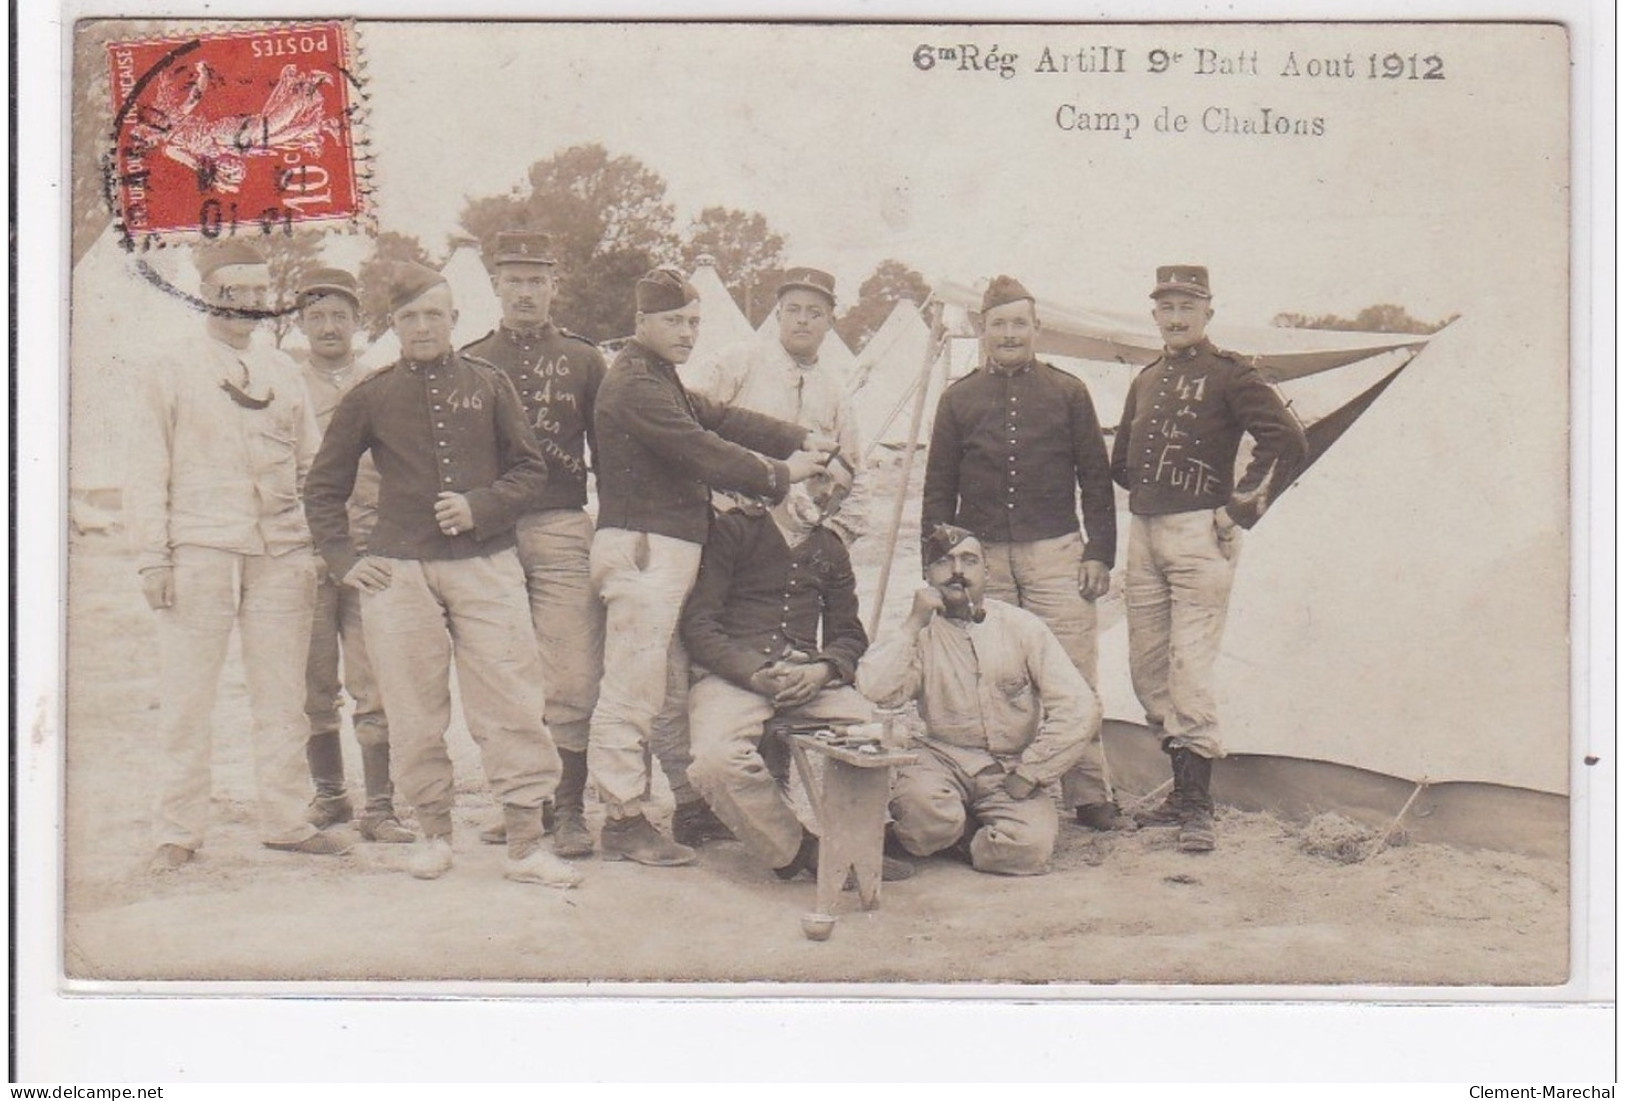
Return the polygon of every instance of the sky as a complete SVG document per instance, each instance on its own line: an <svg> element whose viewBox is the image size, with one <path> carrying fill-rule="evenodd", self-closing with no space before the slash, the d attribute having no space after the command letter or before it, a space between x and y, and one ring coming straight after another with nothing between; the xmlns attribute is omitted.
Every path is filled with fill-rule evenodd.
<svg viewBox="0 0 1625 1101"><path fill-rule="evenodd" d="M832 269L848 298L878 261L895 256L926 274L967 282L1008 271L1042 295L1096 309L1143 311L1157 264L1204 263L1211 268L1221 321L1264 325L1279 311L1351 314L1372 303L1396 302L1427 321L1455 313L1509 313L1548 330L1540 342L1560 344L1567 327L1566 38L1553 26L1023 26L458 25L368 22L361 27L382 228L413 232L438 251L468 196L501 193L524 181L528 165L572 144L592 141L641 160L665 177L681 225L709 204L759 211L790 240L789 260ZM945 60L921 71L915 50L963 45L1014 57L1011 77ZM1324 131L1317 136L1206 132L1202 125L1261 118L1262 109ZM1038 72L1046 46L1053 62L1123 58L1124 72ZM1369 77L1370 57L1396 53L1408 70L1399 80ZM1187 118L1184 133L1160 132L1154 124L1163 113ZM1165 50L1167 72L1150 72L1154 49ZM1443 80L1407 79L1434 67ZM1307 75L1313 61L1339 76Z"/></svg>

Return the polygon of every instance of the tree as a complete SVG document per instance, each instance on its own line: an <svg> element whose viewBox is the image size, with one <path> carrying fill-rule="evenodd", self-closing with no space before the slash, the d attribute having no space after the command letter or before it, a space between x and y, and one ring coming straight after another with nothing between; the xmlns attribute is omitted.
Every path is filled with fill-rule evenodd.
<svg viewBox="0 0 1625 1101"><path fill-rule="evenodd" d="M687 240L682 249L682 260L685 271L693 271L703 256L709 256L725 286L752 324L757 325L771 308L774 288L782 274L787 239L770 229L763 215L716 206L706 208L690 223Z"/></svg>
<svg viewBox="0 0 1625 1101"><path fill-rule="evenodd" d="M677 261L681 255L672 206L665 202L666 182L633 156L613 156L599 143L570 147L529 168L529 194L519 189L508 195L469 198L459 222L488 255L500 230L526 230L550 233L560 265L560 289L554 305L555 317L575 331L599 341L631 332L634 313L633 288L637 278L653 267Z"/></svg>
<svg viewBox="0 0 1625 1101"><path fill-rule="evenodd" d="M415 236L387 230L377 235L371 255L360 266L358 277L362 289L361 320L369 340L377 340L389 327L388 287L390 280L390 267L397 262L409 262L428 266L430 262L429 255Z"/></svg>
<svg viewBox="0 0 1625 1101"><path fill-rule="evenodd" d="M1340 331L1356 331L1426 335L1440 330L1460 315L1453 313L1437 323L1427 323L1412 317L1404 307L1391 304L1380 304L1364 308L1352 319L1329 314L1311 318L1303 314L1292 312L1279 313L1271 320L1275 326Z"/></svg>
<svg viewBox="0 0 1625 1101"><path fill-rule="evenodd" d="M271 283L271 301L276 311L270 323L275 344L278 348L294 325L293 308L298 290L310 272L320 267L321 246L319 237L311 234L274 231L249 238L266 257Z"/></svg>
<svg viewBox="0 0 1625 1101"><path fill-rule="evenodd" d="M930 286L919 272L898 260L888 259L880 263L873 272L860 286L857 299L837 320L835 326L837 332L851 349L861 348L880 327L898 302L906 299L920 306L930 296Z"/></svg>

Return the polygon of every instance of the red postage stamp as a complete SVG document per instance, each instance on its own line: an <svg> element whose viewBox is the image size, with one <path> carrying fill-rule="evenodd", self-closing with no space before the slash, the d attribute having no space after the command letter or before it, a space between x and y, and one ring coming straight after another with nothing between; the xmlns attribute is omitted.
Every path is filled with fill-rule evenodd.
<svg viewBox="0 0 1625 1101"><path fill-rule="evenodd" d="M353 218L363 212L365 189L358 163L356 134L358 89L349 25L338 20L200 32L193 35L111 43L107 48L114 116L108 185L115 213L131 237L195 232L210 238Z"/></svg>

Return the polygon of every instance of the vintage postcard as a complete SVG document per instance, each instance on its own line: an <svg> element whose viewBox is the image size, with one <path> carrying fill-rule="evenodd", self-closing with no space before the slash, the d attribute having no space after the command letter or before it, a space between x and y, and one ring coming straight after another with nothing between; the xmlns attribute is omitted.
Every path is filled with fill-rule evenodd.
<svg viewBox="0 0 1625 1101"><path fill-rule="evenodd" d="M332 18L82 18L67 25L68 100L64 694L49 747L62 763L59 983L69 991L626 993L1235 997L1239 993L1561 999L1596 994L1588 833L1572 801L1593 796L1574 642L1576 435L1571 33L1561 22L984 23L413 21Z"/></svg>

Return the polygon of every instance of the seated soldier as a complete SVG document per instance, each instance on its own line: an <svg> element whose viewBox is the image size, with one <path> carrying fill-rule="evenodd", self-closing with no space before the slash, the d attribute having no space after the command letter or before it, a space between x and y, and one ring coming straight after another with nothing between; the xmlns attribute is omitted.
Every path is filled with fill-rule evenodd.
<svg viewBox="0 0 1625 1101"><path fill-rule="evenodd" d="M681 616L681 636L700 678L689 689L688 711L693 761L688 776L723 823L786 881L817 867L818 839L803 823L760 753L765 723L774 718L832 724L861 723L871 717L871 706L851 685L857 663L868 644L859 616L854 577L845 543L826 523L852 486L851 472L839 459L769 509L738 511L718 516L702 555L697 581ZM884 878L903 879L913 871L904 861L888 861Z"/></svg>
<svg viewBox="0 0 1625 1101"><path fill-rule="evenodd" d="M914 699L927 728L916 763L899 769L890 804L895 838L908 853L923 857L956 847L968 836L968 857L976 871L1028 876L1047 872L1060 824L1055 802L1042 790L1073 767L1098 735L1102 712L1097 697L1043 620L1017 606L983 598L987 574L980 541L965 529L939 523L925 540L926 586L919 589L902 631L869 650L858 670L858 689L878 706L895 707Z"/></svg>

